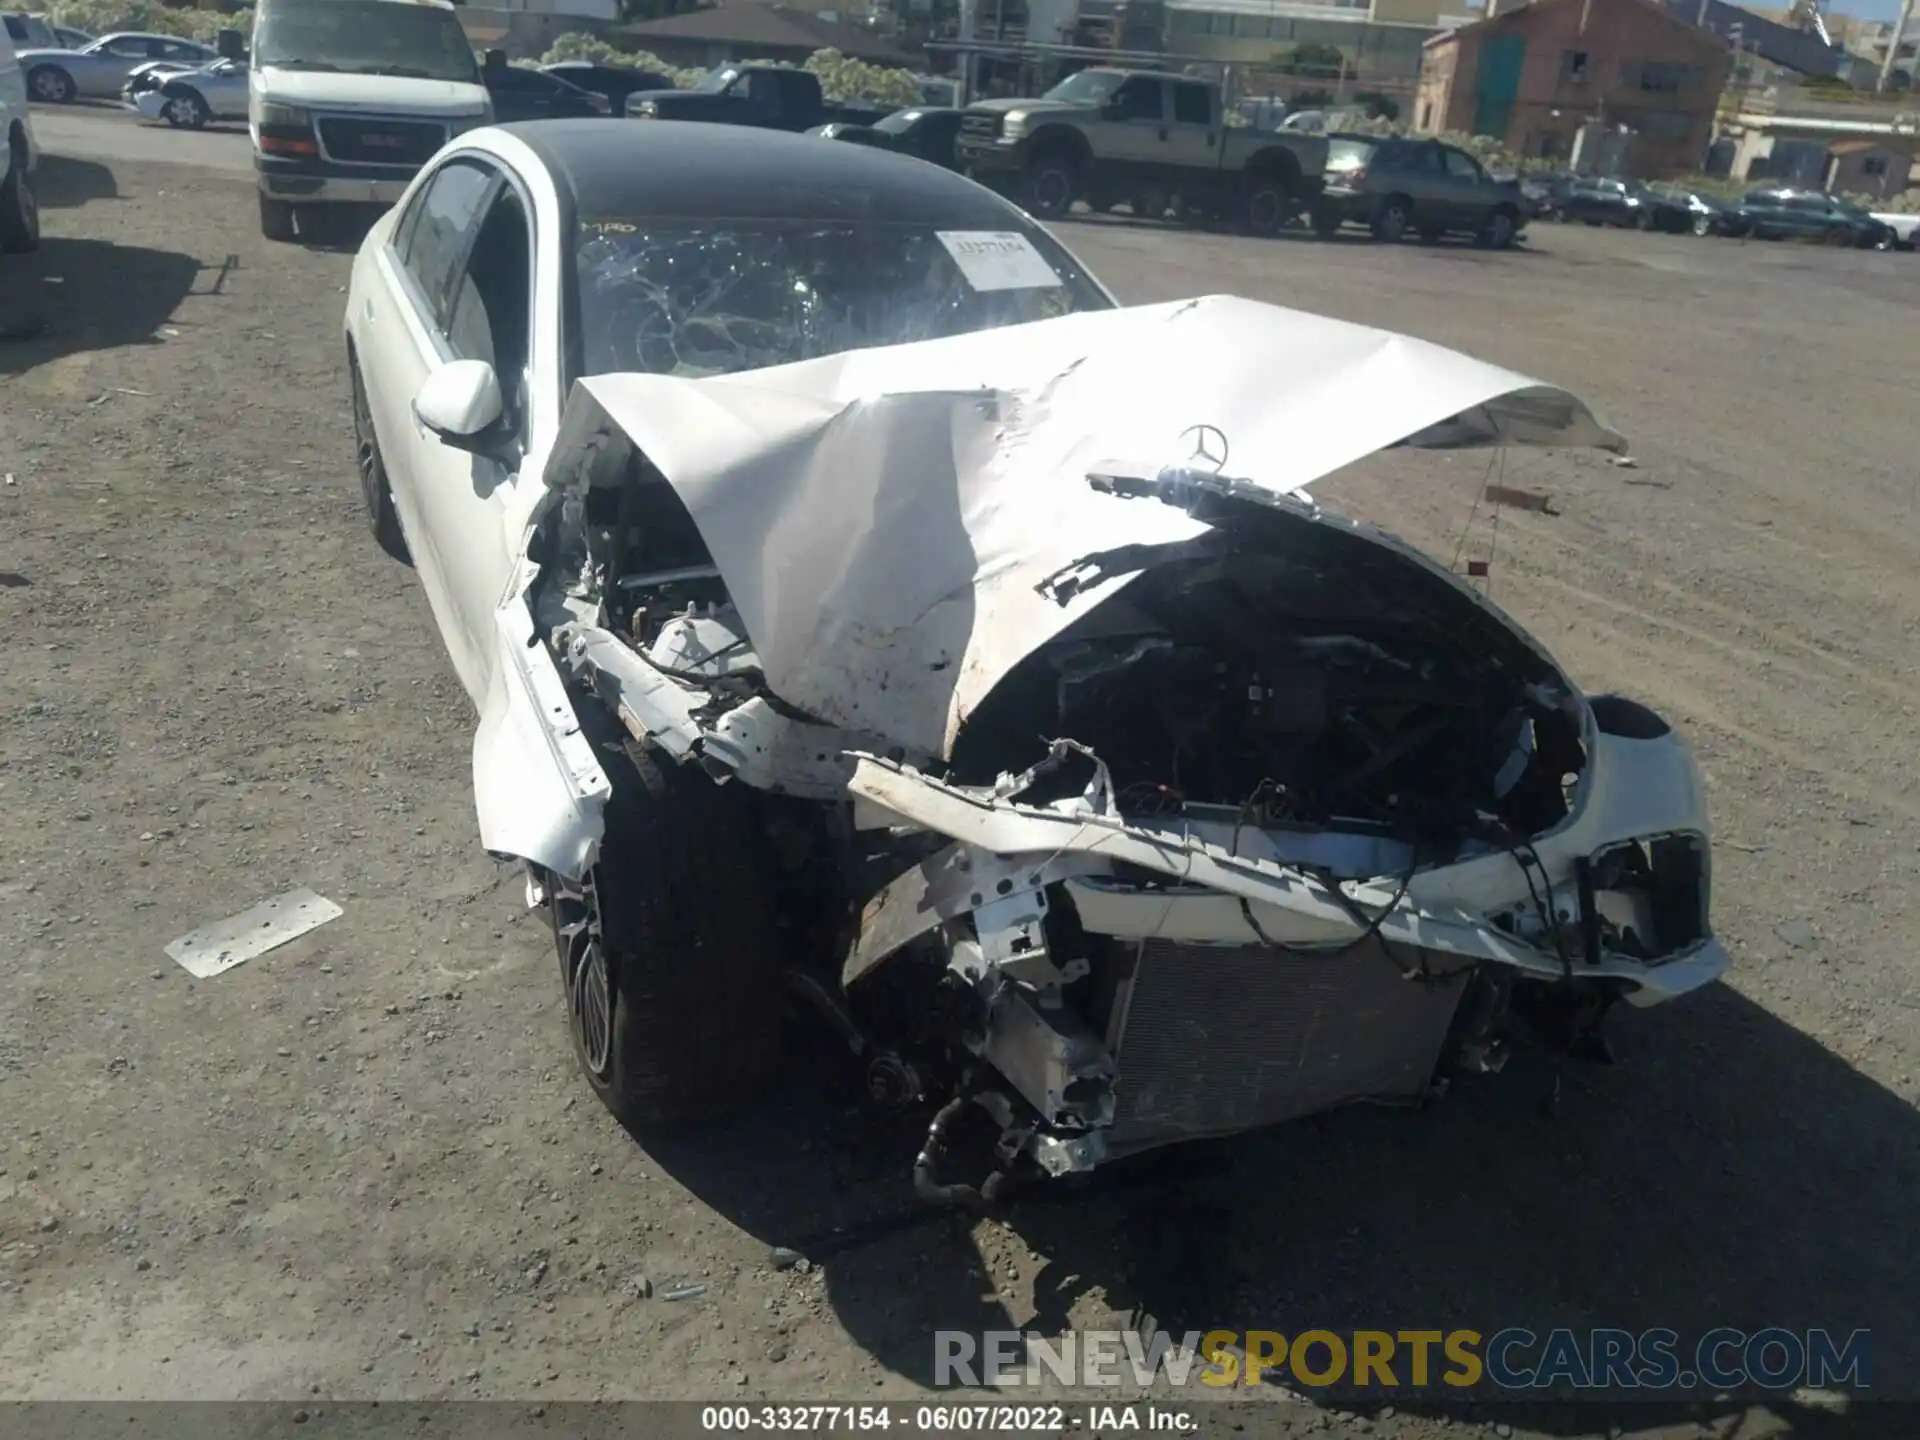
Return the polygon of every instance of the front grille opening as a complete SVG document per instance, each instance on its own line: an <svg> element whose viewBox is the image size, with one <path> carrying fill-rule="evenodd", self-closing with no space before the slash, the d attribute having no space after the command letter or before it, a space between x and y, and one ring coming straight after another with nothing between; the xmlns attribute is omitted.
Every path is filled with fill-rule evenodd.
<svg viewBox="0 0 1920 1440"><path fill-rule="evenodd" d="M377 117L322 117L318 123L320 139L330 159L352 163L402 165L416 167L423 164L445 143L447 132L445 124Z"/></svg>

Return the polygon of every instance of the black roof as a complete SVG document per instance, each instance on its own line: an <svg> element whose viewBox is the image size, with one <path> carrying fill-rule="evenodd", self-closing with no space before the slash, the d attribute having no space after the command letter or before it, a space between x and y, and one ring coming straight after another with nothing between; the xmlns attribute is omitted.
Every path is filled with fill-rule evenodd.
<svg viewBox="0 0 1920 1440"><path fill-rule="evenodd" d="M940 167L875 148L825 141L821 137L712 123L592 118L520 122L498 127L532 148L548 166L578 221L674 218L733 220L878 221L914 226L971 229L1025 229L1018 211L988 190Z"/></svg>

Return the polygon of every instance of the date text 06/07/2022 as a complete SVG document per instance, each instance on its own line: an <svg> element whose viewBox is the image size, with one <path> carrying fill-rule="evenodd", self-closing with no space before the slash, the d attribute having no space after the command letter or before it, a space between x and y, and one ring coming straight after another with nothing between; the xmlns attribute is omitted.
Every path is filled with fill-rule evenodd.
<svg viewBox="0 0 1920 1440"><path fill-rule="evenodd" d="M890 1431L896 1428L913 1434L978 1434L1057 1433L1080 1428L1099 1433L1132 1430L1185 1434L1198 1431L1197 1419L1186 1409L1153 1404L1104 1404L1091 1406L979 1404L880 1404L709 1405L701 1408L700 1428L712 1432L779 1432L806 1433Z"/></svg>

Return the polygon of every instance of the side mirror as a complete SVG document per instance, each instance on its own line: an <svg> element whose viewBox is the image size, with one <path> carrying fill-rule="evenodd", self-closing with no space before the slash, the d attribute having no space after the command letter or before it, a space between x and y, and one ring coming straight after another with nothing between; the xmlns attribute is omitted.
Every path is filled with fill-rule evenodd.
<svg viewBox="0 0 1920 1440"><path fill-rule="evenodd" d="M432 372L416 394L411 408L418 423L448 447L483 456L497 456L506 438L503 399L495 369L487 362L465 359L448 362Z"/></svg>

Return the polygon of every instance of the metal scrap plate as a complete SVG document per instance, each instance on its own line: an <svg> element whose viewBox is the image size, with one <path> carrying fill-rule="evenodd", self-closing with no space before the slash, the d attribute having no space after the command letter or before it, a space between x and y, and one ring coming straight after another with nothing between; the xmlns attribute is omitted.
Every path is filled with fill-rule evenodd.
<svg viewBox="0 0 1920 1440"><path fill-rule="evenodd" d="M305 888L297 888L237 914L182 936L166 946L166 954L197 978L211 978L279 946L343 914L340 906Z"/></svg>

